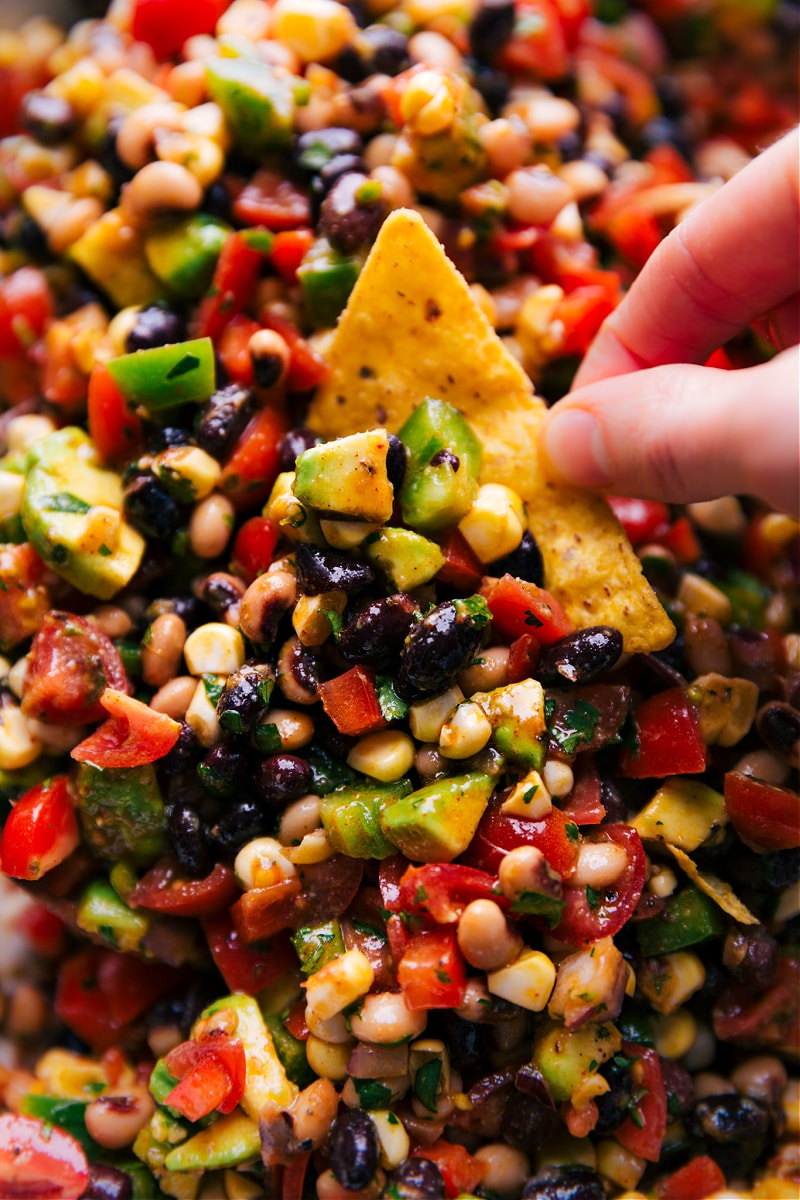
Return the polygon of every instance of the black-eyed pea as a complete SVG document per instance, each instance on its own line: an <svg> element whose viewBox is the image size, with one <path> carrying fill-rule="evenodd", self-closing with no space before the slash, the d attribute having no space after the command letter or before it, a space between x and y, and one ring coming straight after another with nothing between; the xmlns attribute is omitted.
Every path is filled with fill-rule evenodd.
<svg viewBox="0 0 800 1200"><path fill-rule="evenodd" d="M481 970L492 971L507 965L518 956L522 948L522 939L512 931L500 907L491 899L477 899L467 905L458 921L457 934L459 948L469 964Z"/></svg>
<svg viewBox="0 0 800 1200"><path fill-rule="evenodd" d="M228 545L234 524L235 512L233 505L227 497L218 492L212 492L194 507L189 521L189 540L192 551L200 558L215 558L220 556Z"/></svg>
<svg viewBox="0 0 800 1200"><path fill-rule="evenodd" d="M90 1103L85 1112L86 1131L99 1144L109 1149L120 1149L131 1145L139 1133L148 1123L155 1110L154 1101L145 1087L134 1086L122 1094L103 1095Z"/></svg>
<svg viewBox="0 0 800 1200"><path fill-rule="evenodd" d="M313 1149L319 1148L324 1142L336 1117L338 1106L339 1096L331 1081L323 1078L317 1080L301 1091L293 1103L291 1109L295 1137L302 1142L308 1141Z"/></svg>
<svg viewBox="0 0 800 1200"><path fill-rule="evenodd" d="M519 1196L525 1183L531 1174L531 1164L527 1155L521 1151L499 1142L493 1142L479 1148L475 1153L475 1157L486 1166L486 1173L483 1182L487 1189L503 1197L515 1197Z"/></svg>
<svg viewBox="0 0 800 1200"><path fill-rule="evenodd" d="M134 222L147 222L160 215L172 213L188 213L196 210L202 202L203 193L200 181L185 167L176 163L157 161L143 166L123 189L121 206L126 216Z"/></svg>
<svg viewBox="0 0 800 1200"><path fill-rule="evenodd" d="M186 639L186 625L182 618L174 613L162 613L150 625L143 640L142 657L142 673L144 681L151 687L160 688L176 676L181 660Z"/></svg>
<svg viewBox="0 0 800 1200"><path fill-rule="evenodd" d="M154 711L163 713L175 720L182 720L192 701L198 682L196 678L186 675L181 675L169 680L154 694L150 702L150 706Z"/></svg>

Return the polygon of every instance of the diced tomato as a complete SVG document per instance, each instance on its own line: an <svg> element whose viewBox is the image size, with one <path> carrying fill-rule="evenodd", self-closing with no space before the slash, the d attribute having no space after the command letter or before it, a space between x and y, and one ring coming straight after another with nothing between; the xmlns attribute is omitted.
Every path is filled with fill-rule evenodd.
<svg viewBox="0 0 800 1200"><path fill-rule="evenodd" d="M4 825L0 842L0 868L9 877L30 880L37 879L66 859L79 844L80 834L67 776L56 776L50 780L35 786L14 803Z"/></svg>
<svg viewBox="0 0 800 1200"><path fill-rule="evenodd" d="M143 443L142 422L129 408L121 392L104 363L96 363L89 378L87 402L88 424L89 432L101 458L106 463L129 461L136 457Z"/></svg>
<svg viewBox="0 0 800 1200"><path fill-rule="evenodd" d="M138 700L112 688L106 688L101 697L101 704L110 716L96 731L73 748L70 756L77 761L90 763L98 767L135 767L151 763L164 757L174 746L180 734L181 724Z"/></svg>
<svg viewBox="0 0 800 1200"><path fill-rule="evenodd" d="M574 785L571 791L564 801L560 802L561 811L579 826L600 824L606 815L606 809L602 802L601 782L592 754L581 754L573 762Z"/></svg>
<svg viewBox="0 0 800 1200"><path fill-rule="evenodd" d="M146 43L152 48L157 59L164 60L178 53L187 39L197 35L212 34L220 17L227 7L230 0L192 0L191 5L182 0L134 0L132 16L132 34L135 39Z"/></svg>
<svg viewBox="0 0 800 1200"><path fill-rule="evenodd" d="M533 676L540 651L540 643L534 634L523 634L511 643L507 669L509 682L518 682Z"/></svg>
<svg viewBox="0 0 800 1200"><path fill-rule="evenodd" d="M671 551L681 565L689 566L702 556L702 547L688 518L684 516L678 518L667 531L658 538L660 544Z"/></svg>
<svg viewBox="0 0 800 1200"><path fill-rule="evenodd" d="M351 736L359 736L382 729L387 723L380 706L376 688L375 675L372 669L357 665L341 675L319 685L318 692L324 709L341 733Z"/></svg>
<svg viewBox="0 0 800 1200"><path fill-rule="evenodd" d="M246 1062L244 1048L240 1040L232 1038L220 1028L210 1032L199 1040L181 1044L165 1057L165 1066L169 1072L179 1078L179 1082L166 1097L164 1103L178 1111L190 1121L196 1121L216 1110L224 1114L232 1112L243 1095L246 1078Z"/></svg>
<svg viewBox="0 0 800 1200"><path fill-rule="evenodd" d="M276 526L267 516L254 516L242 522L234 541L231 559L231 569L249 583L266 570L271 563L279 535Z"/></svg>
<svg viewBox="0 0 800 1200"><path fill-rule="evenodd" d="M84 1194L89 1183L89 1168L85 1153L76 1139L57 1126L45 1123L42 1119L5 1112L0 1118L0 1195L11 1198L46 1197L50 1200L76 1200Z"/></svg>
<svg viewBox="0 0 800 1200"><path fill-rule="evenodd" d="M100 950L96 973L98 987L113 1020L124 1026L140 1017L157 1001L183 987L187 979L187 971L183 968L173 967L163 963L145 962L135 956Z"/></svg>
<svg viewBox="0 0 800 1200"><path fill-rule="evenodd" d="M677 687L655 694L633 709L638 738L638 753L624 748L620 755L620 773L626 777L635 779L704 772L706 765L706 748L699 732L697 715L684 689Z"/></svg>
<svg viewBox="0 0 800 1200"><path fill-rule="evenodd" d="M772 1047L796 1056L800 1051L800 961L795 957L786 957L779 961L774 978L752 985L736 982L719 997L712 1010L712 1022L716 1038L747 1046Z"/></svg>
<svg viewBox="0 0 800 1200"><path fill-rule="evenodd" d="M301 1041L306 1041L310 1035L310 1031L306 1022L306 1001L303 999L297 1001L290 1007L287 1015L283 1018L283 1022L287 1030L297 1039Z"/></svg>
<svg viewBox="0 0 800 1200"><path fill-rule="evenodd" d="M20 544L7 544L0 546L0 651L5 653L21 642L35 634L51 605L50 595L44 580L46 568L28 541Z"/></svg>
<svg viewBox="0 0 800 1200"><path fill-rule="evenodd" d="M210 336L215 342L227 324L247 306L264 262L264 253L252 245L246 233L234 231L226 239L216 265L210 289L206 296L201 300L193 326L193 336L198 337Z"/></svg>
<svg viewBox="0 0 800 1200"><path fill-rule="evenodd" d="M70 613L54 610L44 616L31 646L24 694L21 707L26 716L48 723L67 725L80 725L101 720L107 715L100 698L108 687L126 695L130 687L118 650L107 636L85 618Z"/></svg>
<svg viewBox="0 0 800 1200"><path fill-rule="evenodd" d="M256 172L234 200L233 209L235 218L245 226L261 225L274 232L310 226L312 217L309 196L279 172L263 169Z"/></svg>
<svg viewBox="0 0 800 1200"><path fill-rule="evenodd" d="M458 1007L463 1001L466 983L466 972L464 960L458 947L455 929L425 930L412 936L410 942L397 967L397 975L407 1007L412 1010L421 1010Z"/></svg>
<svg viewBox="0 0 800 1200"><path fill-rule="evenodd" d="M656 1185L656 1195L659 1200L704 1200L725 1188L726 1180L721 1169L713 1159L705 1154L694 1158Z"/></svg>
<svg viewBox="0 0 800 1200"><path fill-rule="evenodd" d="M65 949L67 929L64 921L43 904L37 902L26 907L19 917L19 928L38 954L44 958L54 960L62 957ZM0 863L3 856L0 851Z"/></svg>
<svg viewBox="0 0 800 1200"><path fill-rule="evenodd" d="M54 1008L58 1017L95 1050L100 1051L119 1043L128 1024L137 1018L158 1000L184 984L186 973L162 964L143 962L137 958L91 947L66 959L59 968Z"/></svg>
<svg viewBox="0 0 800 1200"><path fill-rule="evenodd" d="M296 963L296 955L288 934L279 934L271 939L268 950L258 951L244 944L237 931L229 914L225 912L203 919L202 926L215 964L231 992L242 992L255 995L292 969Z"/></svg>
<svg viewBox="0 0 800 1200"><path fill-rule="evenodd" d="M576 825L556 807L541 820L531 820L511 816L503 812L501 798L492 798L489 803L468 849L462 858L471 865L489 873L496 873L501 860L508 851L520 845L534 845L543 853L549 864L562 878L567 878L574 870L577 860L580 835Z"/></svg>
<svg viewBox="0 0 800 1200"><path fill-rule="evenodd" d="M484 573L484 567L457 527L453 527L439 543L445 560L436 577L437 581L447 586L469 593L477 591Z"/></svg>
<svg viewBox="0 0 800 1200"><path fill-rule="evenodd" d="M293 229L279 232L275 236L270 257L273 265L282 278L292 284L297 284L297 270L306 254L315 240L313 229Z"/></svg>
<svg viewBox="0 0 800 1200"><path fill-rule="evenodd" d="M500 68L511 73L531 73L540 79L553 80L562 78L567 72L569 65L569 58L564 28L559 11L549 0L521 0L515 6L515 22L513 34L498 56L497 62Z"/></svg>
<svg viewBox="0 0 800 1200"><path fill-rule="evenodd" d="M603 937L613 937L624 926L639 903L646 875L646 858L639 834L630 825L610 824L598 828L596 832L584 836L584 841L599 843L610 842L622 847L627 855L627 864L620 876L608 888L594 890L570 886L568 880L563 890L564 907L560 922L554 927L553 934L560 940L575 945L589 944ZM531 918L538 923L540 918Z"/></svg>
<svg viewBox="0 0 800 1200"><path fill-rule="evenodd" d="M240 313L233 316L218 335L216 348L219 359L230 379L245 386L252 386L255 380L253 363L249 348L250 339L261 327L252 318Z"/></svg>
<svg viewBox="0 0 800 1200"><path fill-rule="evenodd" d="M525 634L533 634L541 645L547 645L557 641L574 629L573 625L560 603L547 591L531 582L506 574L482 591L492 614L492 623L496 631L510 642Z"/></svg>
<svg viewBox="0 0 800 1200"><path fill-rule="evenodd" d="M46 276L37 267L22 267L0 280L0 358L23 357L29 347L43 335L46 326L53 314L53 299Z"/></svg>
<svg viewBox="0 0 800 1200"><path fill-rule="evenodd" d="M408 926L398 914L393 914L386 920L386 933L392 959L395 964L399 963L409 946L413 935Z"/></svg>
<svg viewBox="0 0 800 1200"><path fill-rule="evenodd" d="M258 507L264 503L278 474L279 460L278 450L281 440L289 428L285 414L274 406L265 406L253 416L240 437L231 454L223 466L218 487L232 502L238 511L247 511Z"/></svg>
<svg viewBox="0 0 800 1200"><path fill-rule="evenodd" d="M414 1151L414 1156L429 1159L438 1166L444 1180L445 1194L449 1200L462 1194L470 1194L485 1178L488 1168L487 1164L471 1155L463 1146L441 1139L428 1146L419 1146Z"/></svg>
<svg viewBox="0 0 800 1200"><path fill-rule="evenodd" d="M399 853L384 859L380 863L378 873L378 883L383 907L389 911L395 913L400 912L402 908L400 901L400 888L401 880L410 864L409 860Z"/></svg>
<svg viewBox="0 0 800 1200"><path fill-rule="evenodd" d="M758 853L797 848L800 844L800 795L789 789L755 779L736 770L725 774L724 786L725 804L728 815L737 833L745 843Z"/></svg>
<svg viewBox="0 0 800 1200"><path fill-rule="evenodd" d="M290 350L290 362L287 370L286 385L290 392L306 392L320 384L330 373L330 366L312 347L289 320L265 308L259 316L263 326L277 332L286 342Z"/></svg>
<svg viewBox="0 0 800 1200"><path fill-rule="evenodd" d="M151 868L136 885L127 897L127 903L134 908L139 907L180 917L210 917L228 908L239 896L241 891L231 868L221 863L216 864L210 874L200 879L188 879L183 877L177 864L170 859L164 859Z"/></svg>
<svg viewBox="0 0 800 1200"><path fill-rule="evenodd" d="M647 542L660 539L668 532L670 519L669 508L661 502L628 497L608 496L606 498L615 516L622 526L631 544L635 547Z"/></svg>
<svg viewBox="0 0 800 1200"><path fill-rule="evenodd" d="M542 235L541 227L530 225L523 225L510 228L500 228L492 235L489 245L491 253L498 256L532 249Z"/></svg>
<svg viewBox="0 0 800 1200"><path fill-rule="evenodd" d="M658 1162L667 1125L667 1101L659 1057L656 1051L634 1042L624 1042L622 1049L625 1056L634 1060L631 1069L635 1090L642 1095L636 1103L636 1118L630 1115L614 1133L616 1140L634 1154L651 1162Z"/></svg>
<svg viewBox="0 0 800 1200"><path fill-rule="evenodd" d="M490 898L503 904L504 898L498 894L497 880L494 876L475 868L453 863L431 863L420 866L409 866L401 878L399 890L399 903L401 911L428 917L440 924L449 924L457 922L464 908L475 899Z"/></svg>
<svg viewBox="0 0 800 1200"><path fill-rule="evenodd" d="M561 323L564 330L563 340L559 352L564 355L581 355L585 353L604 320L615 308L614 302L610 299L605 286L589 284L584 286L578 286L566 294L555 306L552 319Z"/></svg>
<svg viewBox="0 0 800 1200"><path fill-rule="evenodd" d="M657 220L646 206L632 199L628 204L610 217L606 223L604 233L621 256L637 269L641 269L662 240L661 230Z"/></svg>
<svg viewBox="0 0 800 1200"><path fill-rule="evenodd" d="M729 354L724 347L719 347L708 357L703 365L714 369L731 370L736 367Z"/></svg>
<svg viewBox="0 0 800 1200"><path fill-rule="evenodd" d="M247 944L267 939L291 927L297 914L297 901L301 888L300 880L294 876L267 887L249 889L231 906L230 911L234 926L241 941Z"/></svg>

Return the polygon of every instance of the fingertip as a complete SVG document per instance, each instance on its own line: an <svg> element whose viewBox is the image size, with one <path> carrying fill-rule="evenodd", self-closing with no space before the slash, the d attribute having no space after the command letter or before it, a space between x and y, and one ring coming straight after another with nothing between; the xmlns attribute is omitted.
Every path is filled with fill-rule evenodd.
<svg viewBox="0 0 800 1200"><path fill-rule="evenodd" d="M564 482L577 486L600 488L607 486L611 481L610 462L600 424L591 413L583 409L558 405L549 413L544 426L541 446L547 468L554 477Z"/></svg>

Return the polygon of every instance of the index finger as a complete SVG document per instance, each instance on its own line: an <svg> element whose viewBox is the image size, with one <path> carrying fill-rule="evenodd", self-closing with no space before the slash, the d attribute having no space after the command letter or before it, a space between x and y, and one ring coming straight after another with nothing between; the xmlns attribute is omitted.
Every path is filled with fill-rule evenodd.
<svg viewBox="0 0 800 1200"><path fill-rule="evenodd" d="M654 252L619 307L607 318L576 375L573 388L582 387L597 380L643 368L675 362L703 363L710 353L754 320L797 292L800 267L798 153L800 149L799 132L796 128L746 166L741 172L689 214Z"/></svg>

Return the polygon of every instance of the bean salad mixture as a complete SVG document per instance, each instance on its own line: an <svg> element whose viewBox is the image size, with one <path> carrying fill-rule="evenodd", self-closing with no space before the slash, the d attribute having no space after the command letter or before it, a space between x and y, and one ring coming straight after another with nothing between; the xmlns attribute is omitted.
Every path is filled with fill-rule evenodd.
<svg viewBox="0 0 800 1200"><path fill-rule="evenodd" d="M332 379L378 388L394 357L416 359L410 338L365 357L344 326L367 279L390 282L394 221L432 233L447 281L425 311L436 322L459 287L478 354L453 329L451 353L479 375L491 350L550 403L563 395L590 341L656 247L683 216L796 121L798 4L788 0L119 0L64 32L40 17L0 36L0 867L0 1197L60 1200L614 1200L796 1199L800 1182L800 632L800 524L743 496L680 507L611 496L659 625L631 616L588 620L598 572L590 538L565 594L518 474L490 470L495 434L527 461L512 421L429 390L362 419ZM758 325L713 354L712 365L735 370L770 356L767 331Z"/></svg>

